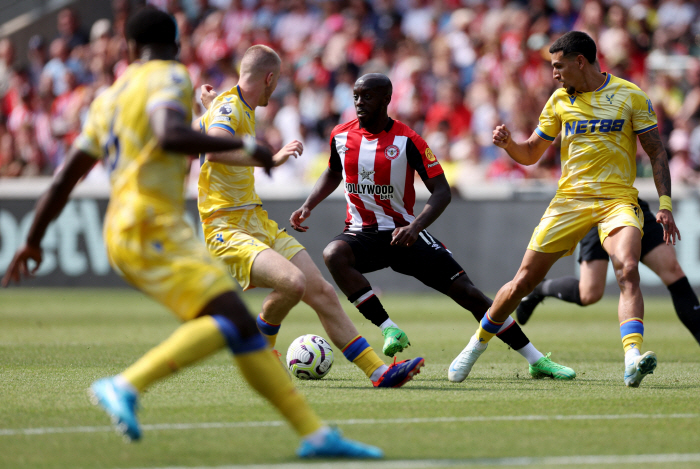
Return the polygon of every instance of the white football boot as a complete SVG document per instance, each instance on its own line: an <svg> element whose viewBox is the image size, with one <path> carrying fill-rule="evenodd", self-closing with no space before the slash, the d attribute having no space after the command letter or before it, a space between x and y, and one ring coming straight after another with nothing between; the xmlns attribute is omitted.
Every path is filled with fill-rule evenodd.
<svg viewBox="0 0 700 469"><path fill-rule="evenodd" d="M477 348L478 344L478 341L470 340L469 344L461 352L452 362L448 371L448 379L452 382L461 382L465 380L469 374L474 364L480 356L486 349L488 343L481 349Z"/></svg>
<svg viewBox="0 0 700 469"><path fill-rule="evenodd" d="M635 388L638 387L645 376L653 373L657 365L657 358L655 353L651 351L648 351L643 354L636 357L625 365L624 380L626 386Z"/></svg>

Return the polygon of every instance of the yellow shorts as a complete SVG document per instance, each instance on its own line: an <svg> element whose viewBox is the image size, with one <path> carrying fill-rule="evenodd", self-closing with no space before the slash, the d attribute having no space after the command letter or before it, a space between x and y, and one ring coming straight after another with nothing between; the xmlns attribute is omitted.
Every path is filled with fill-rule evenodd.
<svg viewBox="0 0 700 469"><path fill-rule="evenodd" d="M180 215L158 215L150 219L134 223L122 224L109 222L105 223L105 236L109 260L115 269L130 283L170 309L181 319L185 321L197 317L206 305L216 297L228 291L236 291L237 287L228 274L224 266L210 255L201 241L196 238L193 228Z"/></svg>
<svg viewBox="0 0 700 469"><path fill-rule="evenodd" d="M254 260L259 253L267 249L272 249L289 260L305 248L295 238L286 233L285 229L280 229L276 222L268 218L267 213L261 206L250 208L218 212L204 221L203 228L207 247L213 256L223 261L228 268L230 273L238 282L243 290L251 288L250 279L251 270Z"/></svg>
<svg viewBox="0 0 700 469"><path fill-rule="evenodd" d="M642 211L636 201L632 202L620 199L585 199L559 198L553 199L538 225L535 229L527 249L540 252L551 253L567 251L563 256L567 256L573 253L577 244L593 226L597 225L601 245L614 229L624 226L637 227L642 235L644 219Z"/></svg>

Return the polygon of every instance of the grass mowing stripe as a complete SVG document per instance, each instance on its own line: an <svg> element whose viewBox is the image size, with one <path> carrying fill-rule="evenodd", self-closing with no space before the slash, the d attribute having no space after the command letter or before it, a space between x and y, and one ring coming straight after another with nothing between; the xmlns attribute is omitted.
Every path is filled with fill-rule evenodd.
<svg viewBox="0 0 700 469"><path fill-rule="evenodd" d="M387 424L420 423L483 422L494 421L560 421L583 420L612 420L635 419L690 419L700 417L700 414L690 413L679 413L677 414L619 414L597 415L554 415L488 416L452 417L418 418L383 419L361 419L331 420L327 422L336 425L364 425ZM146 424L141 427L145 431L163 430L179 430L202 429L233 428L272 427L287 425L284 421L255 421L253 422L220 422L198 423ZM58 427L15 429L0 429L0 436L53 434L62 433L95 433L113 431L111 426L81 426L79 427Z"/></svg>
<svg viewBox="0 0 700 469"><path fill-rule="evenodd" d="M499 458L456 459L398 460L377 461L325 462L314 463L310 462L262 465L197 466L197 467L176 466L142 469L306 469L310 468L319 469L386 469L398 467L409 469L476 466L564 466L587 465L620 464L676 463L691 462L700 462L700 453L688 454L658 454L636 455L600 455L549 457L521 457Z"/></svg>

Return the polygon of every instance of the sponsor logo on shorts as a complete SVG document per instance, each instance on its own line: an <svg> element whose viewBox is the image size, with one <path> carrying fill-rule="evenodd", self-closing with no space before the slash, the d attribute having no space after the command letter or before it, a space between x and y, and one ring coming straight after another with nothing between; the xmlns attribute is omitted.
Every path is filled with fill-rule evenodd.
<svg viewBox="0 0 700 469"><path fill-rule="evenodd" d="M464 270L462 270L460 271L451 277L450 276L450 280L454 280L455 279L461 275L464 274Z"/></svg>
<svg viewBox="0 0 700 469"><path fill-rule="evenodd" d="M399 148L395 145L390 145L385 148L384 154L385 152L385 157L389 160L393 160L397 158L398 157L400 152Z"/></svg>
<svg viewBox="0 0 700 469"><path fill-rule="evenodd" d="M215 236L215 240L220 243L224 243L224 239L222 234L220 233Z"/></svg>
<svg viewBox="0 0 700 469"><path fill-rule="evenodd" d="M366 184L346 183L345 187L347 194L368 195L379 195L381 200L393 199L394 195L394 187L391 185L383 185L373 184L375 185Z"/></svg>

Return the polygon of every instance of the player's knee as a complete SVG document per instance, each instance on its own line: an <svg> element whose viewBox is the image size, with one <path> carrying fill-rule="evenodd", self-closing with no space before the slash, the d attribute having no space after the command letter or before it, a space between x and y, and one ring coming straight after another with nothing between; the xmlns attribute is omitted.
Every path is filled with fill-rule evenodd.
<svg viewBox="0 0 700 469"><path fill-rule="evenodd" d="M300 301L304 296L306 289L306 278L302 271L296 271L287 278L286 278L281 287L285 296L292 300Z"/></svg>
<svg viewBox="0 0 700 469"><path fill-rule="evenodd" d="M617 279L619 285L638 285L639 283L638 261L634 258L630 256L630 257L621 260L618 268L616 268L615 272Z"/></svg>
<svg viewBox="0 0 700 469"><path fill-rule="evenodd" d="M341 269L348 266L348 258L345 245L337 242L332 242L324 248L323 254L324 262L331 272Z"/></svg>
<svg viewBox="0 0 700 469"><path fill-rule="evenodd" d="M587 306L596 303L602 299L604 292L604 287L601 289L596 288L590 289L581 289L580 294L581 306Z"/></svg>
<svg viewBox="0 0 700 469"><path fill-rule="evenodd" d="M510 286L511 296L515 298L521 298L526 296L534 290L538 283L538 282L530 278L526 275L517 275L515 279L510 282Z"/></svg>

